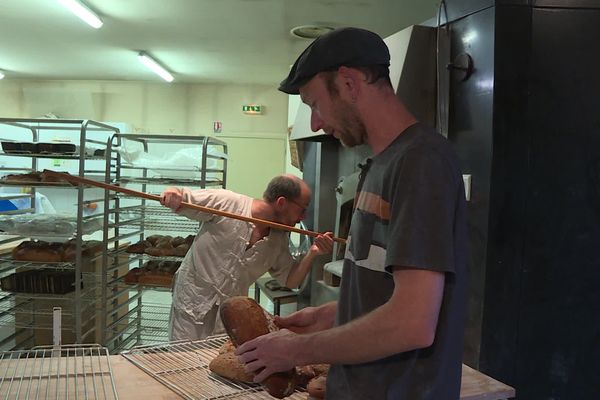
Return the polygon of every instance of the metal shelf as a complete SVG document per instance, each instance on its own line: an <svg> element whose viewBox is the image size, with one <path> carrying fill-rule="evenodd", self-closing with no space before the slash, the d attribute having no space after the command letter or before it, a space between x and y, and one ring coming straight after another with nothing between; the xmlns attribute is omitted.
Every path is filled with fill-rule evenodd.
<svg viewBox="0 0 600 400"><path fill-rule="evenodd" d="M107 154L114 155L116 163L106 172L105 181L120 185L134 186L145 192L157 192L168 186L182 186L200 189L210 187L226 188L227 146L223 141L209 137L162 135L143 135L117 134L109 141ZM133 243L152 233L163 232L173 235L180 232L182 236L197 233L202 223L176 214L157 203L122 194L118 194L112 198L105 197L105 222L109 216L115 221L105 224L104 240L109 243L116 242L123 243L124 238ZM170 288L137 284L130 286L131 293L139 293L139 300L129 300L122 304L117 305L121 311L118 318L113 317L117 314L108 307L104 311L105 315L112 315L111 319L105 323L104 343L114 352L120 351L136 345L168 341L168 327L170 304L161 305L144 303L144 298L157 292L170 292ZM117 150L129 140L135 142L136 148L142 147L142 151L152 153L153 146L160 151L162 158L168 146L184 145L187 149L198 145L198 166L187 168L170 167L166 165L154 167L125 164ZM169 261L182 261L183 257L158 257L145 254L128 253L123 248L106 252L104 259L112 260L129 257L126 261L114 263L107 262L105 268L106 282L117 285L120 290L126 291L122 279L125 273L122 268L150 260ZM117 296L106 291L103 295L103 304ZM219 151L220 155L210 155L207 150L212 146ZM207 164L207 159L217 160L217 167Z"/></svg>
<svg viewBox="0 0 600 400"><path fill-rule="evenodd" d="M6 399L29 398L44 399L57 398L88 398L114 400L118 399L114 378L107 349L96 345L82 346L40 347L29 350L4 352L0 354L0 392L4 394Z"/></svg>
<svg viewBox="0 0 600 400"><path fill-rule="evenodd" d="M145 260L168 261L182 261L185 257L171 256L152 256L147 254L133 253L128 253L125 248L118 250L114 250L108 253L109 257L117 258L120 255L129 255L130 259L129 263L139 260Z"/></svg>
<svg viewBox="0 0 600 400"><path fill-rule="evenodd" d="M129 184L140 184L161 185L165 185L202 186L223 186L223 180L216 179L212 178L208 178L205 182L199 179L175 178L157 178L159 177L152 178L150 177L146 178L142 178L133 177L129 178L124 178L120 179L120 183Z"/></svg>
<svg viewBox="0 0 600 400"><path fill-rule="evenodd" d="M50 153L12 153L0 152L0 156L18 157L37 158L63 159L70 160L74 159L77 160L81 159L80 154L76 154ZM86 160L103 160L106 158L103 156L99 156L85 155L83 158Z"/></svg>
<svg viewBox="0 0 600 400"><path fill-rule="evenodd" d="M209 370L208 363L218 355L218 350L228 338L224 336L213 336L204 340L194 341L183 341L136 347L121 354L138 367L159 381L173 390L185 399L254 399L267 398L271 397L261 385L238 382L223 378ZM297 389L291 396L285 398L292 400L306 400L307 392Z"/></svg>
<svg viewBox="0 0 600 400"><path fill-rule="evenodd" d="M66 294L40 294L0 291L0 324L24 329L32 337L31 345L35 346L37 340L44 341L48 336L48 332L41 332L52 328L52 316L50 308L56 305L62 308L63 330L72 332L72 341L80 343L95 332L96 320L96 309L101 292L101 253L94 257L79 257L69 262L45 262L15 261L8 255L0 256L0 276L5 276L14 272L36 269L51 269L72 271L75 275L75 290ZM42 142L56 131L76 133L79 138L75 154L39 153L0 153L1 157L28 159L32 162L25 168L2 168L3 174L11 171L15 173L39 171L38 165L43 163L37 159L61 159L77 161L76 165L79 175L104 177L105 170L101 167L94 167L88 161L106 160L106 165L114 165L115 162L107 151L107 142L90 139L89 135L92 131L112 134L120 132L116 128L90 120L60 120L0 118L0 127L9 127L13 139L34 143ZM74 203L83 204L89 187L81 185L55 184L40 182L0 182L1 186L31 187L31 192L25 195L33 198L37 187L68 189L74 194ZM77 244L84 240L82 236L96 231L83 229L89 219L97 218L97 216L84 217L82 207L77 207L77 214L74 223L76 227L69 237L75 239ZM5 244L16 243L20 240L33 237L41 239L63 237L67 239L66 235L51 234L41 235L33 231L16 235L2 235L0 241ZM0 338L0 344L10 345L12 340L17 339L17 332L7 337ZM91 154L95 150L104 150L104 156ZM97 268L95 272L86 272L90 268ZM83 281L83 289L78 285ZM100 231L103 226L98 225Z"/></svg>
<svg viewBox="0 0 600 400"><path fill-rule="evenodd" d="M7 297L14 296L18 296L21 300L25 299L32 300L40 300L63 301L74 303L76 295L75 289L72 291L64 294L32 293L22 292L6 291L0 290L0 295L3 296L0 300L0 311L2 308L2 303ZM79 299L83 302L97 302L97 292L100 288L96 284L98 279L98 275L91 273L81 273L81 281L84 285L80 291Z"/></svg>
<svg viewBox="0 0 600 400"><path fill-rule="evenodd" d="M77 266L75 261L46 262L38 261L40 262L32 261L19 261L12 259L10 254L5 254L0 256L0 276L13 269L22 269L26 268L33 269L42 269L40 268L49 269L74 270ZM95 256L85 258L86 262L93 262L102 256L100 254ZM91 274L86 272L85 275L89 275Z"/></svg>

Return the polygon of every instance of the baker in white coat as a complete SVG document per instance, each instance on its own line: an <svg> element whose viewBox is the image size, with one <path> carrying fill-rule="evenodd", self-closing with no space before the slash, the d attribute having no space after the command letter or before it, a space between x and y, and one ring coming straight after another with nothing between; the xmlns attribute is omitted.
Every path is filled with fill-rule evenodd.
<svg viewBox="0 0 600 400"><path fill-rule="evenodd" d="M311 199L311 191L304 181L292 175L282 175L273 178L266 188L262 199L256 199L224 189L208 189L190 190L186 188L169 187L161 194L161 203L181 215L203 222L201 228L176 275L173 292L169 333L170 340L195 340L204 338L210 335L224 332L218 313L219 306L224 299L232 296L247 295L250 285L268 271L281 285L293 288L299 286L308 272L315 256L332 252L333 243L331 231L316 237L308 252L299 263L294 260L289 251L289 232L278 229L181 207L181 202L187 202L243 216L256 218L293 226L304 218Z"/></svg>

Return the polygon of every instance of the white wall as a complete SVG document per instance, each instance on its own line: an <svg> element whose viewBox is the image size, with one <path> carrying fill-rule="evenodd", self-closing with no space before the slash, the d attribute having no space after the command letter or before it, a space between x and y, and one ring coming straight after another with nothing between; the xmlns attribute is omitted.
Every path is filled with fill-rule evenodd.
<svg viewBox="0 0 600 400"><path fill-rule="evenodd" d="M48 113L52 113L62 118L91 119L101 121L125 122L131 125L136 133L151 133L192 135L215 135L229 144L230 160L228 174L228 188L254 197L261 197L267 182L275 175L286 172L288 96L276 90L275 86L256 85L210 84L168 84L160 82L82 81L54 81L10 80L0 80L0 117L38 118ZM263 115L244 115L241 110L243 104L262 104L265 110ZM219 121L223 123L222 134L213 134L213 121Z"/></svg>

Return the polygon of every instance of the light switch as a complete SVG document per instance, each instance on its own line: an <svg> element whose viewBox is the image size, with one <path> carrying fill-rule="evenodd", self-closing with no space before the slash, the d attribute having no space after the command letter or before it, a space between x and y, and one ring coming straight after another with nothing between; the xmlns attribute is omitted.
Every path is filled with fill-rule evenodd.
<svg viewBox="0 0 600 400"><path fill-rule="evenodd" d="M465 193L465 197L467 201L470 201L471 187L471 175L469 174L463 174L462 177L463 177Z"/></svg>

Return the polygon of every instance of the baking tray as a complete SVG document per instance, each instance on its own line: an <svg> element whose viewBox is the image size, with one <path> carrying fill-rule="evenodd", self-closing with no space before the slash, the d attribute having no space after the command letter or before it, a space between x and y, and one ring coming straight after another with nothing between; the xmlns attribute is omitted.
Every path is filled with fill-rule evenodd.
<svg viewBox="0 0 600 400"><path fill-rule="evenodd" d="M126 359L181 396L185 399L198 400L234 399L240 400L276 399L270 395L259 385L248 384L229 380L213 373L207 368L210 361L217 356L218 350L228 338L225 334L197 341L188 341L172 342L156 345L135 347L121 353ZM298 390L290 396L285 398L291 400L307 400L307 392Z"/></svg>
<svg viewBox="0 0 600 400"><path fill-rule="evenodd" d="M0 185L5 186L25 186L48 187L66 187L73 188L74 186L68 182L51 182L29 181L8 181L0 180Z"/></svg>

